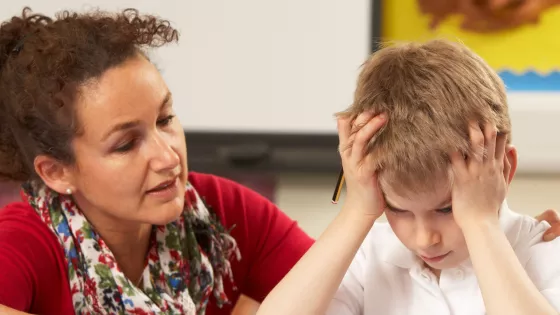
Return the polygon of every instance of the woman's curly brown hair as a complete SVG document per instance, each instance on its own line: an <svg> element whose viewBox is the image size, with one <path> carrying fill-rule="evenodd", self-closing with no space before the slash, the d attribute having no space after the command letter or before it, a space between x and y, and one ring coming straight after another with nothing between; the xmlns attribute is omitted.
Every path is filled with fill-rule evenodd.
<svg viewBox="0 0 560 315"><path fill-rule="evenodd" d="M39 155L48 155L64 163L74 163L74 157L70 141L80 131L75 116L74 102L84 84L99 77L106 71L139 54L147 55L145 49L164 45L178 40L178 32L166 21L151 15L140 15L136 9L127 9L117 14L100 11L81 13L65 11L58 13L55 18L33 13L27 6L20 16L15 16L0 25L0 179L23 181L37 178L34 168L34 158Z"/></svg>

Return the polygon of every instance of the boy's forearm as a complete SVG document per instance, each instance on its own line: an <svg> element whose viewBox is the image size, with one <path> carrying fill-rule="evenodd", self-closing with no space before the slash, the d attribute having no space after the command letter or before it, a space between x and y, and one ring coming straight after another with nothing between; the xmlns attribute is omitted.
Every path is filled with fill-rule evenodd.
<svg viewBox="0 0 560 315"><path fill-rule="evenodd" d="M257 314L269 315L280 314L325 314L328 307L355 255L373 224L376 218L357 215L353 213L342 211L328 227L315 243L296 265L265 299L259 309Z"/></svg>
<svg viewBox="0 0 560 315"><path fill-rule="evenodd" d="M484 301L488 315L524 315L528 314L539 315L559 315L538 290L529 277L519 261L508 240L497 222L478 222L465 227L463 231Z"/></svg>

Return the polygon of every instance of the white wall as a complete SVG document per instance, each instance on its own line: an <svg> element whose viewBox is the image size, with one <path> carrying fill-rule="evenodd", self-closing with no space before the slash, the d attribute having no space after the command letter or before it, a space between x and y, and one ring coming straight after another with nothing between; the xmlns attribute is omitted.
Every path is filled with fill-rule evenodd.
<svg viewBox="0 0 560 315"><path fill-rule="evenodd" d="M182 69L188 74L185 83L189 88L186 106L180 110L186 129L208 130L263 131L289 133L310 132L314 133L335 132L336 125L332 115L351 103L359 67L368 55L369 7L369 0L304 0L263 1L255 0L201 0L189 2L194 13L189 16L189 28L184 30L183 47L188 64ZM185 84L178 80L177 88L184 88Z"/></svg>
<svg viewBox="0 0 560 315"><path fill-rule="evenodd" d="M558 137L559 129L558 123L560 120L560 93L521 93L517 92L508 94L510 113L512 125L513 144L517 147L519 154L518 174L540 174L545 175L556 174L560 174L560 137Z"/></svg>
<svg viewBox="0 0 560 315"><path fill-rule="evenodd" d="M91 0L84 1L66 0L26 0L27 4L37 11L50 14L62 9L82 10L96 6L109 10L131 7L169 19L181 32L180 45L158 49L155 58L173 92L178 114L185 128L192 130L216 130L292 132L335 132L336 126L332 114L350 104L358 69L369 52L369 0L340 1L336 0L293 0L273 1L251 0ZM0 5L0 18L4 19L21 12L23 4L19 1L3 1Z"/></svg>

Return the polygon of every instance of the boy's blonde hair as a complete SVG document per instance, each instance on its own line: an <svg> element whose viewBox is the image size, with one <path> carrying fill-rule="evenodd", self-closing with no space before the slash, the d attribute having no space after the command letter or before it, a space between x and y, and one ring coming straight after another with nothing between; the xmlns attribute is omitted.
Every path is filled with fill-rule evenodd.
<svg viewBox="0 0 560 315"><path fill-rule="evenodd" d="M495 124L499 132L507 135L509 141L511 129L504 84L494 70L480 57L463 45L444 40L433 40L425 43L408 43L385 47L372 55L365 63L359 76L353 104L346 110L336 115L355 118L362 112L386 113L389 119L387 124L369 144L368 150L379 169L381 182L401 192L423 192L435 188L435 181L447 175L449 171L448 153L457 150L469 155L470 151L468 124L471 119L481 123L491 122Z"/></svg>

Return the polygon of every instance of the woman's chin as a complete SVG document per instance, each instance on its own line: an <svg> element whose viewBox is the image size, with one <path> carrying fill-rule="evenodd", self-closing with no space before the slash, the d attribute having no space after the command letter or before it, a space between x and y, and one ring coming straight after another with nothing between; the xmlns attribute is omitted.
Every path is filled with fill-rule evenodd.
<svg viewBox="0 0 560 315"><path fill-rule="evenodd" d="M168 203L167 203L158 207L155 209L153 209L154 212L150 217L151 224L158 225L166 225L176 220L180 217L184 210L184 200L183 199Z"/></svg>

